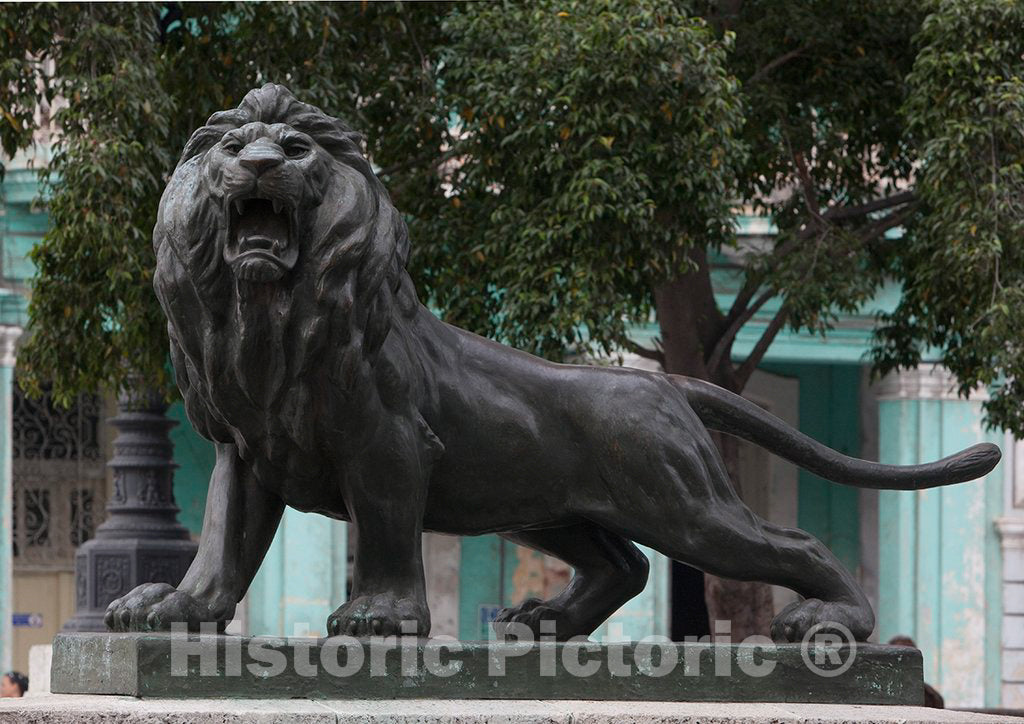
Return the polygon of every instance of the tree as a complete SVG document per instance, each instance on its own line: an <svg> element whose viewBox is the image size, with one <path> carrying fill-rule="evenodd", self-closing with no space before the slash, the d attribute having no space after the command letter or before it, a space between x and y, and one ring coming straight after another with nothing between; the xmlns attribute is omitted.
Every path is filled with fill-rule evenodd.
<svg viewBox="0 0 1024 724"><path fill-rule="evenodd" d="M545 356L562 359L567 349L613 353L628 342L628 323L649 316L651 280L689 267L691 246L724 242L730 235L730 193L743 148L738 139L743 116L737 84L724 67L730 41L716 39L708 25L665 2L603 2L542 3L460 7L448 17L446 29L451 39L443 57L444 104L459 116L445 140L452 158L433 190L402 206L416 214L415 268L431 297L451 321ZM424 181L437 175L429 166L421 171Z"/></svg>
<svg viewBox="0 0 1024 724"><path fill-rule="evenodd" d="M740 391L773 339L785 325L824 331L839 311L854 309L874 293L886 265L885 232L907 221L918 201L910 186L915 158L900 113L904 77L913 65L911 42L922 14L882 0L852 9L844 2L783 4L756 1L711 3L705 20L690 17L679 2L533 3L529 8L497 4L456 10L448 19L449 42L440 76L446 109L459 116L459 124L445 141L449 163L441 185L447 204L428 194L416 205L417 268L432 297L453 321L555 358L568 349L605 352L632 347L628 329L657 309L662 349L637 351L679 371ZM771 246L743 251L745 283L731 310L718 310L710 288L708 253L737 243L730 215L744 205L772 217L780 231ZM740 327L779 293L787 301L748 360L734 366L730 348ZM432 165L421 170L425 179L435 177Z"/></svg>
<svg viewBox="0 0 1024 724"><path fill-rule="evenodd" d="M891 268L904 285L899 307L883 320L873 358L880 372L918 365L925 354L939 352L943 363L957 376L962 395L980 386L989 388L990 398L984 403L989 423L1024 437L1024 252L1024 61L1019 40L1024 32L1024 4L1007 0L948 0L934 3L917 39L918 51L907 85L907 98L904 110L919 164L914 189L922 201Z"/></svg>

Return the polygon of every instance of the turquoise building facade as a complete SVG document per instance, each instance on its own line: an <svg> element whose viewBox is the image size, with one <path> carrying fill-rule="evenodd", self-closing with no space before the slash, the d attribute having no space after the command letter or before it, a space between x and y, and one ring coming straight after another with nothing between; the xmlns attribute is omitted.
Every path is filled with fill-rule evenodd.
<svg viewBox="0 0 1024 724"><path fill-rule="evenodd" d="M872 383L864 365L877 310L893 306L900 290L888 286L857 315L845 315L826 337L784 332L776 339L745 394L802 431L847 454L904 465L936 459L981 440L997 441L1007 452L1004 463L980 482L921 492L861 491L832 484L750 448L744 451L742 478L755 481L743 494L758 513L782 524L797 525L822 539L861 581L875 605L879 620L874 639L884 642L896 634L913 636L925 655L925 677L955 706L1024 706L1024 454L1018 456L1016 442L984 429L980 394L965 400L954 395L954 381L940 368L927 367ZM252 634L323 635L327 615L345 599L350 579L351 530L343 523L289 510L232 627ZM496 610L531 596L550 597L572 574L563 564L491 536L459 539L430 535L423 544L434 632L467 638L486 638ZM23 327L27 282L33 271L26 255L46 229L46 215L35 207L35 174L15 158L0 189L0 540L12 540L11 499L15 486L9 442L17 340ZM595 636L617 639L671 634L673 603L671 562L650 550L651 574L646 590L616 613ZM176 459L175 494L183 521L196 537L200 534L208 479L214 460L212 446L193 431L178 404L170 412L180 423L172 432ZM0 551L0 664L5 670L17 661L11 630L18 573L8 544ZM733 349L740 360L750 351L774 312L770 303L742 329ZM723 257L715 267L714 280L720 304L727 308L739 285L735 268ZM635 329L637 341L646 342L657 331L652 327ZM754 220L745 227L752 237L770 232ZM782 607L793 595L781 589L774 594L775 606Z"/></svg>

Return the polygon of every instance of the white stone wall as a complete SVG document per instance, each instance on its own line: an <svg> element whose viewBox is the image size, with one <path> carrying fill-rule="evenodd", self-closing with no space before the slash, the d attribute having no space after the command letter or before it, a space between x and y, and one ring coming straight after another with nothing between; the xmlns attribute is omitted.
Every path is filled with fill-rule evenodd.
<svg viewBox="0 0 1024 724"><path fill-rule="evenodd" d="M1024 709L1024 441L1015 441L1008 436L1004 447L1006 478L1004 516L995 522L999 533L1003 556L1003 601L1001 680L1001 705L1008 708Z"/></svg>

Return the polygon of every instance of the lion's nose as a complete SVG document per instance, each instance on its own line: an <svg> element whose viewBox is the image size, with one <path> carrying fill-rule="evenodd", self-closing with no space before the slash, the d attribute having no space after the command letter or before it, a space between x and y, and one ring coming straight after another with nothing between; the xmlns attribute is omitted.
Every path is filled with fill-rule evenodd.
<svg viewBox="0 0 1024 724"><path fill-rule="evenodd" d="M240 164L258 175L282 163L285 157L281 150L267 144L249 144L238 153L238 160Z"/></svg>

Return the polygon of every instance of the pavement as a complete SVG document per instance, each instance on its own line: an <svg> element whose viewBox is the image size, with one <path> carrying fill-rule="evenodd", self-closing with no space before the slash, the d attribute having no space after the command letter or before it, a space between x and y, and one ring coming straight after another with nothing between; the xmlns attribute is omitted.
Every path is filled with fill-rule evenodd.
<svg viewBox="0 0 1024 724"><path fill-rule="evenodd" d="M648 702L537 700L417 700L195 699L148 699L114 696L44 694L17 699L0 699L0 724L158 724L204 724L306 722L321 724L362 724L389 722L404 724L666 724L670 722L688 724L869 724L894 722L901 724L1024 724L1024 718L902 706L819 704Z"/></svg>

